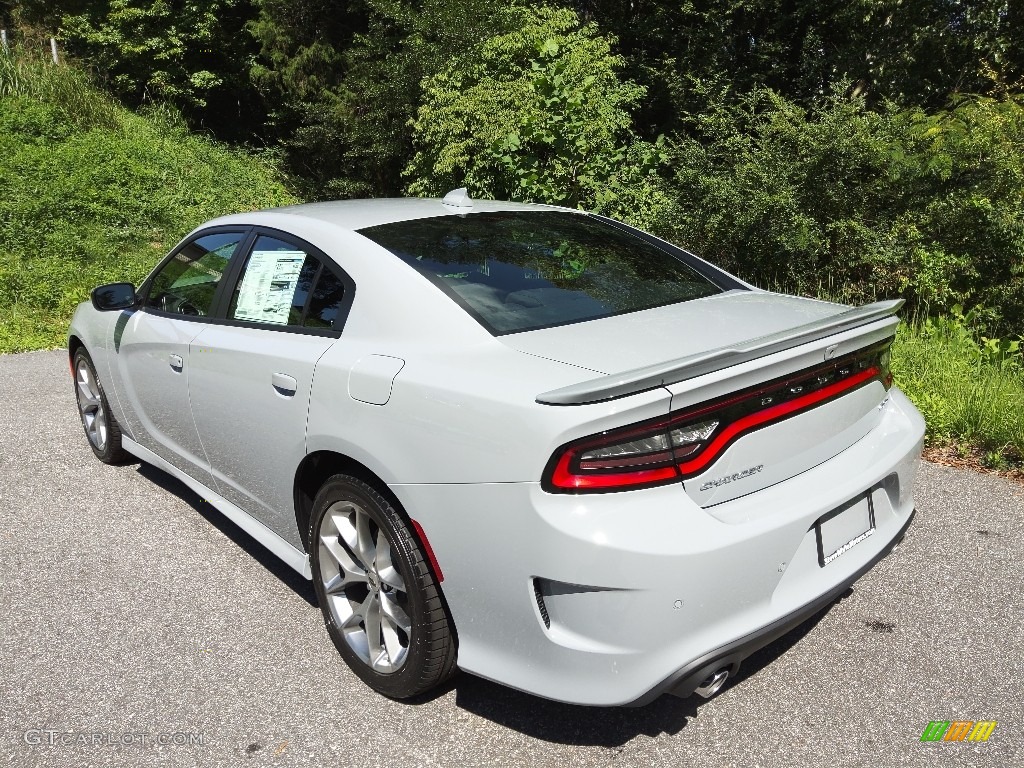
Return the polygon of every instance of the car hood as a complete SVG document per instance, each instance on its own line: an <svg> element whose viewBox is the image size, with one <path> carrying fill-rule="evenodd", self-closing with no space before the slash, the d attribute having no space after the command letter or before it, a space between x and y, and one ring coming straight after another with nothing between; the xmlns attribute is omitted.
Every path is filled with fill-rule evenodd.
<svg viewBox="0 0 1024 768"><path fill-rule="evenodd" d="M848 306L760 291L735 290L707 298L588 321L498 337L506 346L524 353L569 364L598 373L612 374L726 346L791 328L848 310Z"/></svg>

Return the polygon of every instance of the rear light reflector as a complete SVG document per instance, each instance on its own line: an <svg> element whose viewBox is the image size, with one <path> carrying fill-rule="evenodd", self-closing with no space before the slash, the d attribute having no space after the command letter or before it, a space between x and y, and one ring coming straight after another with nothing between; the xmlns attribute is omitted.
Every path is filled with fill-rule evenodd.
<svg viewBox="0 0 1024 768"><path fill-rule="evenodd" d="M570 442L558 449L547 464L542 483L546 491L557 493L602 492L650 487L679 481L703 472L734 442L743 435L816 407L873 381L880 381L887 390L893 382L889 368L889 348L893 339L816 367L663 417L608 431Z"/></svg>
<svg viewBox="0 0 1024 768"><path fill-rule="evenodd" d="M439 584L444 581L444 576L438 561L427 537L421 525L418 521L411 519L410 521L421 544L435 576Z"/></svg>

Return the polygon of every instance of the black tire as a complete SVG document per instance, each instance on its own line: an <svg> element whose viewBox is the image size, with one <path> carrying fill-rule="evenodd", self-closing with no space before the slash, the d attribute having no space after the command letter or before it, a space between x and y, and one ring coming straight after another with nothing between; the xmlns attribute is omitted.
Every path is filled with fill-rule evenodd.
<svg viewBox="0 0 1024 768"><path fill-rule="evenodd" d="M81 421L89 444L97 458L106 464L117 465L131 460L131 456L122 448L121 429L111 411L101 382L96 374L95 366L84 348L79 348L75 353L73 359L74 378L73 383ZM83 368L87 373L87 379L83 379Z"/></svg>
<svg viewBox="0 0 1024 768"><path fill-rule="evenodd" d="M327 629L344 662L369 686L390 698L403 699L424 693L449 679L455 671L456 639L436 579L405 516L371 486L353 476L334 475L320 488L314 501L309 538L313 583ZM371 553L359 544L366 540L377 543ZM387 553L381 547L381 533L387 543ZM377 622L371 617L376 605Z"/></svg>

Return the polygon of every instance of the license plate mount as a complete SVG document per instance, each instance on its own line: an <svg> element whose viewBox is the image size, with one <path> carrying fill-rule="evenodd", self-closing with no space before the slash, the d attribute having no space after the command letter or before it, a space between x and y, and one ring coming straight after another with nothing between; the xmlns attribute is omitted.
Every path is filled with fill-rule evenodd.
<svg viewBox="0 0 1024 768"><path fill-rule="evenodd" d="M872 494L868 492L825 514L814 525L816 537L819 566L825 567L858 544L875 533L875 521Z"/></svg>

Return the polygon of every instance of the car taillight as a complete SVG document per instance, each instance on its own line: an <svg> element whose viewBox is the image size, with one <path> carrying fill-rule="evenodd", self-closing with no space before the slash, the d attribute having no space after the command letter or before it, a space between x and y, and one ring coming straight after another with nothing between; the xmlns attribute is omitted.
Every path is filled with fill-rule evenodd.
<svg viewBox="0 0 1024 768"><path fill-rule="evenodd" d="M893 382L889 367L890 340L815 367L659 418L604 432L567 443L557 450L548 463L542 483L545 490L558 493L602 492L650 487L679 481L701 473L741 436L811 409L876 380L888 390Z"/></svg>

